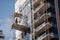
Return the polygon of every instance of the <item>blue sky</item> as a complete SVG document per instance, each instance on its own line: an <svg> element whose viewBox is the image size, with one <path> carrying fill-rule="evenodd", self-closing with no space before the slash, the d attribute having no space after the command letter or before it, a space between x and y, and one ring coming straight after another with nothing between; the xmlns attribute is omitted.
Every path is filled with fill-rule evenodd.
<svg viewBox="0 0 60 40"><path fill-rule="evenodd" d="M11 14L13 14L14 10L14 0L0 0L0 29L2 29L4 33L5 39L6 40L11 40L11 22L12 24L11 20L12 22L11 18Z"/></svg>

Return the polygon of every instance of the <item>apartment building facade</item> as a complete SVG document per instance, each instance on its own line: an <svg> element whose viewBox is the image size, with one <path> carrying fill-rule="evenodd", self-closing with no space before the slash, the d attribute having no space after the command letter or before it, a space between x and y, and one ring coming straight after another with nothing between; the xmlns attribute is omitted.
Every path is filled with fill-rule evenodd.
<svg viewBox="0 0 60 40"><path fill-rule="evenodd" d="M55 0L32 0L34 1L30 0L26 0L23 5L19 8L19 13L20 11L19 15L17 12L15 16L14 14L14 17L18 17L18 21L17 19L14 24L13 23L12 28L14 28L14 29L22 31L21 37L22 35L22 40L59 40L60 36L59 38L59 34L58 27L59 29L57 18L56 16L58 15L55 13L58 13L57 10L59 11L60 10L56 9L56 2ZM60 1L58 0L57 0L58 2L57 3L60 3ZM57 8L59 7L57 4L58 7ZM59 21L59 23L60 23L60 22ZM19 23L20 23L20 24L19 25Z"/></svg>

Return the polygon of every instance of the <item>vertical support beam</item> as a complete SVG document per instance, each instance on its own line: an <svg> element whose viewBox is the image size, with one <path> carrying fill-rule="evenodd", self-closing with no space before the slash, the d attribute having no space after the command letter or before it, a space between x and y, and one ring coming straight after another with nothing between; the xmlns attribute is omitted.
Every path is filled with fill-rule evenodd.
<svg viewBox="0 0 60 40"><path fill-rule="evenodd" d="M34 16L33 11L34 7L33 9L33 3L32 5L33 0L30 0L31 12L31 24L32 24L34 25L31 25L30 30L31 28L31 37L32 39L30 40L35 40L35 33L34 22Z"/></svg>
<svg viewBox="0 0 60 40"><path fill-rule="evenodd" d="M30 26L30 30L31 36L30 34L31 38L30 36L31 39L29 40L33 40L33 35L32 34L33 30L32 26ZM32 0L30 0L30 4L31 12L31 25L32 23Z"/></svg>
<svg viewBox="0 0 60 40"><path fill-rule="evenodd" d="M55 6L56 18L57 22L57 26L58 32L59 40L60 40L60 23L59 12L58 1L59 0L54 0Z"/></svg>

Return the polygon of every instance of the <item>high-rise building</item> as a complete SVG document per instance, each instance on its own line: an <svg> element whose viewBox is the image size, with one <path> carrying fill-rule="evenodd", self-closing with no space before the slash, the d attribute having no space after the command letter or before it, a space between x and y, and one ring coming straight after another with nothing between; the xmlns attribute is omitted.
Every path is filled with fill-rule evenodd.
<svg viewBox="0 0 60 40"><path fill-rule="evenodd" d="M20 8L18 9L18 7L15 9L20 10L16 12L15 13L13 17L15 18L15 22L13 23L12 28L18 30L22 32L20 36L22 36L22 39L20 40L60 40L60 31L59 33L60 29L60 26L59 28L60 23L59 19L60 21L60 16L59 11L60 7L59 2L60 4L60 0L27 0L23 3L24 4L20 6L19 4ZM16 6L18 5L17 3ZM19 3L20 3L20 2L19 1Z"/></svg>

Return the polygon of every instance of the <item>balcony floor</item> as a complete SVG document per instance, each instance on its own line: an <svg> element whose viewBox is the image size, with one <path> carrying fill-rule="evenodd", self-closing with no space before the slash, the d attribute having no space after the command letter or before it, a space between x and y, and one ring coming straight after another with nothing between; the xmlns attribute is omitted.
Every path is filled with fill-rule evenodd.
<svg viewBox="0 0 60 40"><path fill-rule="evenodd" d="M51 13L47 13L49 14L44 14L39 18L36 20L35 19L34 26L36 27L41 24L41 23L45 21L49 18L51 17ZM32 25L33 25L33 24L32 23Z"/></svg>
<svg viewBox="0 0 60 40"><path fill-rule="evenodd" d="M45 23L47 24L41 26L38 30L38 27L36 31L36 36L40 36L38 35L45 31L51 28L52 26L53 25L49 24Z"/></svg>
<svg viewBox="0 0 60 40"><path fill-rule="evenodd" d="M25 31L29 32L30 30L30 28L22 25L14 24L13 23L12 28L18 30L25 32Z"/></svg>

